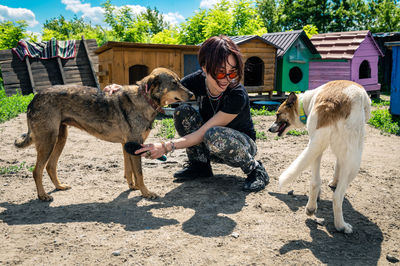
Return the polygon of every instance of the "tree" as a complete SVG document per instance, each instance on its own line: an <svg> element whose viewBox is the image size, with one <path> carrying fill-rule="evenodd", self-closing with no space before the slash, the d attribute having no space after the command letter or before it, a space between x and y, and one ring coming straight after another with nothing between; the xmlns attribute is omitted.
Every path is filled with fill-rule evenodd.
<svg viewBox="0 0 400 266"><path fill-rule="evenodd" d="M277 2L274 0L257 0L256 2L257 10L258 8L258 13L264 24L268 32L278 32L282 29L278 23L278 17Z"/></svg>
<svg viewBox="0 0 400 266"><path fill-rule="evenodd" d="M110 33L111 32L104 29L98 25L92 26L90 22L86 22L81 18L77 18L76 16L69 21L65 19L61 14L59 17L48 20L44 23L43 28L42 40L50 40L51 38L55 38L58 40L62 40L81 39L81 36L83 36L87 39L96 39L97 43L100 45L113 38Z"/></svg>
<svg viewBox="0 0 400 266"><path fill-rule="evenodd" d="M179 44L179 37L178 39L179 33L177 29L178 28L172 28L168 29L164 29L163 31L156 33L158 34L153 35L151 39L151 43L166 44Z"/></svg>
<svg viewBox="0 0 400 266"><path fill-rule="evenodd" d="M372 1L368 3L368 11L369 11L368 15L374 19L370 20L367 26L373 32L388 32L399 31L400 27L400 0L379 0L377 1Z"/></svg>
<svg viewBox="0 0 400 266"><path fill-rule="evenodd" d="M14 23L10 21L3 21L5 22L0 22L0 50L9 49L16 47L18 43L18 41L26 37L27 36L26 32L27 24L25 21L17 21Z"/></svg>
<svg viewBox="0 0 400 266"><path fill-rule="evenodd" d="M125 6L117 10L115 6L112 5L110 0L108 0L102 4L105 11L105 21L112 29L116 38L118 41L141 42L150 42L152 36L162 31L169 26L167 22L166 23L161 13L155 8L153 9L147 8L146 11L136 16L129 7Z"/></svg>
<svg viewBox="0 0 400 266"><path fill-rule="evenodd" d="M181 25L180 38L179 36L180 43L189 44L198 44L210 37L222 34L230 36L243 35L249 35L256 34L260 35L267 32L267 31L261 18L258 14L254 1L246 0L238 0L232 1L222 0L213 6L213 8L208 10L204 9L200 9L195 15L189 18L183 23Z"/></svg>
<svg viewBox="0 0 400 266"><path fill-rule="evenodd" d="M146 11L142 13L139 17L139 19L141 18L148 22L149 22L149 31L151 35L154 35L158 33L163 31L165 29L169 28L169 23L166 22L161 14L155 6L153 10L149 7L147 7Z"/></svg>

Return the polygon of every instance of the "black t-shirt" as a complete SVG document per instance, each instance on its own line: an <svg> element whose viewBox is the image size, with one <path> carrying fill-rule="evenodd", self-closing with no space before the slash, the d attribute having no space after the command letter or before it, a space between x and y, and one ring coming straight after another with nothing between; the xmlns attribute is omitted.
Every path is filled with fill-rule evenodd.
<svg viewBox="0 0 400 266"><path fill-rule="evenodd" d="M205 76L201 69L184 77L180 82L188 89L194 93L199 104L199 110L204 122L208 121L212 116L219 111L231 114L238 114L226 127L234 129L246 134L255 141L256 138L256 134L250 112L250 101L246 89L240 84L234 88L228 88L223 93L222 97L218 100L211 100L207 94L205 82Z"/></svg>

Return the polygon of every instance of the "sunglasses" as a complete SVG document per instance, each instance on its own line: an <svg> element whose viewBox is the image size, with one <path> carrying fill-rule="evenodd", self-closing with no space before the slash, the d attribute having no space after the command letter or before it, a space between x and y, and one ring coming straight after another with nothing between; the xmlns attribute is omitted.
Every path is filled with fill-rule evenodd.
<svg viewBox="0 0 400 266"><path fill-rule="evenodd" d="M229 77L229 79L233 79L237 77L238 74L236 70L230 73L228 73L218 72L216 76L217 79L223 79L227 77Z"/></svg>

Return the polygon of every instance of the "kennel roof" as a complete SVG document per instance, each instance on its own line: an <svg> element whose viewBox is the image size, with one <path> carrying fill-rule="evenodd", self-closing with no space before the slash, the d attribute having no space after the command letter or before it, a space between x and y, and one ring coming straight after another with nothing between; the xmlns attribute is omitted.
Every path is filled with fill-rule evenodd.
<svg viewBox="0 0 400 266"><path fill-rule="evenodd" d="M278 58L283 57L286 53L299 38L300 38L310 51L313 54L318 54L318 52L313 44L308 37L304 31L305 30L297 30L293 31L269 33L262 35L262 38L280 47L280 48L277 53Z"/></svg>
<svg viewBox="0 0 400 266"><path fill-rule="evenodd" d="M257 35L242 35L240 36L230 36L231 40L236 43L234 44L240 45L248 42L252 40L259 40L274 47L279 50L281 47Z"/></svg>
<svg viewBox="0 0 400 266"><path fill-rule="evenodd" d="M312 36L311 41L318 51L323 59L352 59L357 50L366 42L371 42L377 53L381 56L383 55L369 30L365 30L361 31L335 32L329 33L319 34Z"/></svg>

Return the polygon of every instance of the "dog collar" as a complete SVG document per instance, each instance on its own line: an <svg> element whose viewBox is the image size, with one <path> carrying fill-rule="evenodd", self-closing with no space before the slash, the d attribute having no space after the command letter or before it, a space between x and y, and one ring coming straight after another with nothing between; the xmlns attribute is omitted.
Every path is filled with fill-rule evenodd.
<svg viewBox="0 0 400 266"><path fill-rule="evenodd" d="M149 104L158 112L164 114L165 114L165 112L163 108L159 105L152 99L149 97L148 96L148 88L146 83L145 86L145 87L140 90L141 93Z"/></svg>
<svg viewBox="0 0 400 266"><path fill-rule="evenodd" d="M307 117L304 111L303 105L303 101L301 99L300 101L300 121L304 124L306 124L307 120Z"/></svg>

